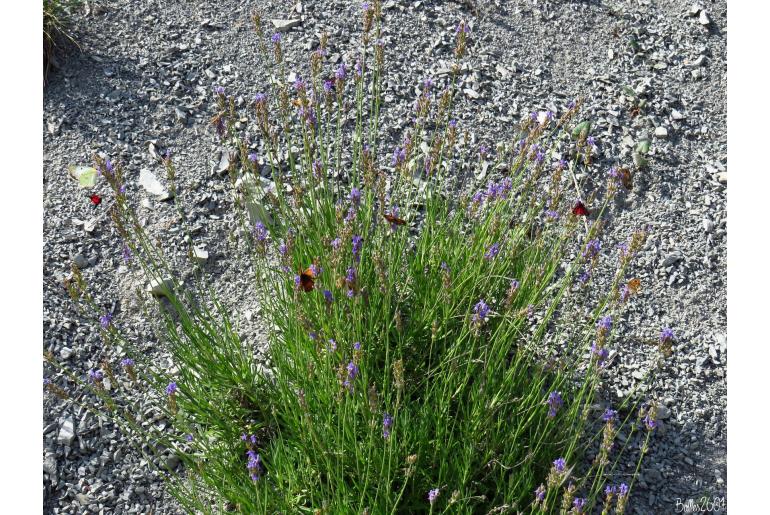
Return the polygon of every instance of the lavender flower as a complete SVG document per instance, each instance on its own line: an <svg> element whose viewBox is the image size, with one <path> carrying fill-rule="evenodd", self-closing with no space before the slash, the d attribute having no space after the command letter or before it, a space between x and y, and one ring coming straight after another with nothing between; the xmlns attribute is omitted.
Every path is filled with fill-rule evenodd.
<svg viewBox="0 0 770 515"><path fill-rule="evenodd" d="M582 254L583 257L587 259L594 259L598 254L601 249L601 242L597 239L592 239L587 243L585 248Z"/></svg>
<svg viewBox="0 0 770 515"><path fill-rule="evenodd" d="M606 409L602 416L602 420L605 422L613 422L617 420L618 411L609 408L607 409Z"/></svg>
<svg viewBox="0 0 770 515"><path fill-rule="evenodd" d="M95 370L91 369L93 370L89 370L88 375L90 381L96 383L102 381L104 376L102 371L100 370Z"/></svg>
<svg viewBox="0 0 770 515"><path fill-rule="evenodd" d="M548 416L550 418L554 418L559 410L563 405L563 401L559 391L554 391L549 394L548 398L547 403L549 407Z"/></svg>
<svg viewBox="0 0 770 515"><path fill-rule="evenodd" d="M601 332L605 333L610 331L612 327L612 317L608 315L601 318L597 323L597 329Z"/></svg>
<svg viewBox="0 0 770 515"><path fill-rule="evenodd" d="M305 82L302 78L298 76L295 80L293 86L295 90L300 91L304 91L306 87L306 83Z"/></svg>
<svg viewBox="0 0 770 515"><path fill-rule="evenodd" d="M569 110L573 109L576 105L576 101L574 100L570 100L572 101L568 102L567 107Z"/></svg>
<svg viewBox="0 0 770 515"><path fill-rule="evenodd" d="M359 342L355 342L353 345L353 349L356 351L360 351L361 349L361 343Z"/></svg>
<svg viewBox="0 0 770 515"><path fill-rule="evenodd" d="M623 483L621 483L618 488L618 494L619 496L624 497L628 494L629 490L629 488L627 484Z"/></svg>
<svg viewBox="0 0 770 515"><path fill-rule="evenodd" d="M453 120L455 119L449 121L449 127L453 129L456 129L457 125L457 120Z"/></svg>
<svg viewBox="0 0 770 515"><path fill-rule="evenodd" d="M135 365L135 361L133 359L129 358L125 358L119 363L124 367L132 367Z"/></svg>
<svg viewBox="0 0 770 515"><path fill-rule="evenodd" d="M613 485L609 485L605 488L604 492L605 494L608 498L615 495L617 492L617 487Z"/></svg>
<svg viewBox="0 0 770 515"><path fill-rule="evenodd" d="M250 449L247 453L248 458L247 467L252 481L257 482L260 478L262 468L260 455Z"/></svg>
<svg viewBox="0 0 770 515"><path fill-rule="evenodd" d="M288 248L285 242L283 241L282 240L278 248L280 254L284 257L288 254Z"/></svg>
<svg viewBox="0 0 770 515"><path fill-rule="evenodd" d="M357 279L357 272L355 268L356 267L349 267L346 272L346 282L349 284L355 284L355 283Z"/></svg>
<svg viewBox="0 0 770 515"><path fill-rule="evenodd" d="M500 247L499 243L494 243L488 248L486 254L485 252L484 258L489 261L493 259L498 255L500 251Z"/></svg>
<svg viewBox="0 0 770 515"><path fill-rule="evenodd" d="M560 159L558 162L558 167L561 169L565 169L567 166L567 161L563 159Z"/></svg>
<svg viewBox="0 0 770 515"><path fill-rule="evenodd" d="M255 153L249 153L247 157L250 162L255 163L258 161L258 155Z"/></svg>
<svg viewBox="0 0 770 515"><path fill-rule="evenodd" d="M463 21L461 21L456 28L456 34L462 33L466 34L470 32L470 30L467 24Z"/></svg>
<svg viewBox="0 0 770 515"><path fill-rule="evenodd" d="M43 385L46 386L52 384L52 382L50 378L44 377L43 380Z"/></svg>
<svg viewBox="0 0 770 515"><path fill-rule="evenodd" d="M325 92L325 93L330 94L334 88L334 82L331 80L325 80L323 84L323 88Z"/></svg>
<svg viewBox="0 0 770 515"><path fill-rule="evenodd" d="M489 306L485 303L483 299L479 299L481 300L474 306L474 314L472 319L473 323L478 324L483 323L488 314L490 310Z"/></svg>
<svg viewBox="0 0 770 515"><path fill-rule="evenodd" d="M545 153L539 150L536 153L535 160L538 164L543 162L545 157Z"/></svg>
<svg viewBox="0 0 770 515"><path fill-rule="evenodd" d="M631 291L627 284L622 287L620 294L621 301L625 303L631 295Z"/></svg>
<svg viewBox="0 0 770 515"><path fill-rule="evenodd" d="M323 292L322 292L326 302L330 304L333 302L333 296L331 291L329 290L323 290Z"/></svg>
<svg viewBox="0 0 770 515"><path fill-rule="evenodd" d="M390 430L392 426L393 422L392 416L385 412L383 415L383 438L389 438L390 434Z"/></svg>
<svg viewBox="0 0 770 515"><path fill-rule="evenodd" d="M545 499L546 491L545 487L543 484L539 484L541 485L535 490L535 497L537 502L541 502Z"/></svg>
<svg viewBox="0 0 770 515"><path fill-rule="evenodd" d="M192 434L188 434L185 436L185 440L188 442L192 442L193 440L194 439Z"/></svg>
<svg viewBox="0 0 770 515"><path fill-rule="evenodd" d="M132 253L130 249L127 245L123 245L122 255L124 262L127 263L132 259Z"/></svg>
<svg viewBox="0 0 770 515"><path fill-rule="evenodd" d="M583 284L587 283L590 279L591 275L589 271L585 271L579 275L578 280Z"/></svg>
<svg viewBox="0 0 770 515"><path fill-rule="evenodd" d="M263 244L266 240L268 235L268 231L263 223L258 221L256 223L252 232L257 241Z"/></svg>
<svg viewBox="0 0 770 515"><path fill-rule="evenodd" d="M362 248L363 238L359 235L354 235L352 238L352 250L353 256L356 262L360 262L360 253Z"/></svg>
<svg viewBox="0 0 770 515"><path fill-rule="evenodd" d="M674 338L674 333L672 329L668 328L664 328L661 332L660 337L660 342L662 343L666 343L672 341Z"/></svg>
<svg viewBox="0 0 770 515"><path fill-rule="evenodd" d="M260 92L255 95L254 99L255 103L259 105L265 103L267 99L267 96L263 93Z"/></svg>
<svg viewBox="0 0 770 515"><path fill-rule="evenodd" d="M583 513L583 510L587 502L585 498L575 498L573 502L573 504L574 512L580 514L578 513Z"/></svg>
<svg viewBox="0 0 770 515"><path fill-rule="evenodd" d="M405 162L406 157L406 153L405 149L401 148L396 148L393 154L391 161L391 166L397 166Z"/></svg>
<svg viewBox="0 0 770 515"><path fill-rule="evenodd" d="M358 206L360 205L361 197L361 190L355 187L353 187L348 197L351 202L354 206Z"/></svg>
<svg viewBox="0 0 770 515"><path fill-rule="evenodd" d="M344 63L342 63L335 72L335 77L338 81L342 81L346 78L347 74L347 72L346 67Z"/></svg>
<svg viewBox="0 0 770 515"><path fill-rule="evenodd" d="M549 221L554 221L558 219L559 218L559 214L557 211L548 209L550 210L545 210L545 215Z"/></svg>
<svg viewBox="0 0 770 515"><path fill-rule="evenodd" d="M281 34L279 33L274 33L271 38L271 41L275 44L279 44L281 40Z"/></svg>
<svg viewBox="0 0 770 515"><path fill-rule="evenodd" d="M440 493L440 490L436 488L437 489L431 489L428 494L428 499L430 504L433 505Z"/></svg>
<svg viewBox="0 0 770 515"><path fill-rule="evenodd" d="M102 328L106 330L111 325L113 316L112 313L107 312L99 318L100 324Z"/></svg>
<svg viewBox="0 0 770 515"><path fill-rule="evenodd" d="M586 140L586 142L589 146L594 147L596 147L596 141L594 137L592 136L588 136Z"/></svg>
<svg viewBox="0 0 770 515"><path fill-rule="evenodd" d="M176 382L170 382L166 388L165 391L167 395L171 396L175 395L178 389Z"/></svg>
<svg viewBox="0 0 770 515"><path fill-rule="evenodd" d="M646 416L644 417L643 422L645 426L648 431L651 431L657 427L657 421L651 416L649 412L648 412Z"/></svg>
<svg viewBox="0 0 770 515"><path fill-rule="evenodd" d="M222 96L224 96L225 92L225 88L222 86L215 86L214 89L215 94Z"/></svg>
<svg viewBox="0 0 770 515"><path fill-rule="evenodd" d="M591 347L591 353L597 357L597 363L601 368L606 364L606 360L609 355L609 351L603 347L599 347L595 341L594 341Z"/></svg>
<svg viewBox="0 0 770 515"><path fill-rule="evenodd" d="M295 275L294 277L294 281L295 287L299 287L301 283L301 279L299 275Z"/></svg>
<svg viewBox="0 0 770 515"><path fill-rule="evenodd" d="M553 465L556 471L556 472L561 473L565 471L566 465L566 460L562 457L560 457L553 462Z"/></svg>
<svg viewBox="0 0 770 515"><path fill-rule="evenodd" d="M332 240L331 245L334 250L338 250L340 247L342 243L341 239L339 237Z"/></svg>
<svg viewBox="0 0 770 515"><path fill-rule="evenodd" d="M110 175L114 174L114 166L110 159L108 157L105 161L105 169L106 173Z"/></svg>
<svg viewBox="0 0 770 515"><path fill-rule="evenodd" d="M335 352L337 349L337 344L335 339L331 338L328 341L327 348L327 352L332 353L330 352Z"/></svg>
<svg viewBox="0 0 770 515"><path fill-rule="evenodd" d="M350 361L346 367L346 369L348 373L348 379L352 381L356 378L359 373L359 367L352 361Z"/></svg>

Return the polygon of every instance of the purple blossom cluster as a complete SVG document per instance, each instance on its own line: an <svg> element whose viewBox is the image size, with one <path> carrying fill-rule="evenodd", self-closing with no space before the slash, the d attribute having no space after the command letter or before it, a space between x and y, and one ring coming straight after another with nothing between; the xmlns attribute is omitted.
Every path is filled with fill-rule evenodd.
<svg viewBox="0 0 770 515"><path fill-rule="evenodd" d="M389 438L391 434L391 430L393 423L393 417L389 414L386 411L383 415L383 431L382 435L385 439Z"/></svg>
<svg viewBox="0 0 770 515"><path fill-rule="evenodd" d="M473 310L474 314L472 318L472 323L479 325L483 323L489 313L490 309L488 305L485 303L484 299L480 299L478 303L474 306Z"/></svg>
<svg viewBox="0 0 770 515"><path fill-rule="evenodd" d="M484 258L489 261L493 260L496 256L497 257L500 251L500 244L498 243L494 243L489 247L484 255Z"/></svg>
<svg viewBox="0 0 770 515"><path fill-rule="evenodd" d="M552 391L548 397L547 404L549 408L548 413L548 418L554 418L559 410L563 405L563 400L559 391Z"/></svg>
<svg viewBox="0 0 770 515"><path fill-rule="evenodd" d="M106 313L102 315L99 319L101 327L106 330L107 329L111 326L113 317L112 313L106 312Z"/></svg>
<svg viewBox="0 0 770 515"><path fill-rule="evenodd" d="M353 257L356 262L360 262L360 255L362 248L363 242L363 238L359 235L354 235L352 238L352 251Z"/></svg>
<svg viewBox="0 0 770 515"><path fill-rule="evenodd" d="M601 242L597 239L592 239L587 243L585 248L582 254L583 258L588 259L593 259L597 257L601 249Z"/></svg>
<svg viewBox="0 0 770 515"><path fill-rule="evenodd" d="M265 226L262 222L258 221L253 228L252 233L255 238L258 242L263 243L267 240L268 232Z"/></svg>
<svg viewBox="0 0 770 515"><path fill-rule="evenodd" d="M165 390L165 391L168 396L172 396L175 395L178 390L177 383L175 382L170 382L167 386Z"/></svg>
<svg viewBox="0 0 770 515"><path fill-rule="evenodd" d="M428 493L428 500L431 505L433 505L440 494L440 490L437 488L433 488L435 489L431 489Z"/></svg>

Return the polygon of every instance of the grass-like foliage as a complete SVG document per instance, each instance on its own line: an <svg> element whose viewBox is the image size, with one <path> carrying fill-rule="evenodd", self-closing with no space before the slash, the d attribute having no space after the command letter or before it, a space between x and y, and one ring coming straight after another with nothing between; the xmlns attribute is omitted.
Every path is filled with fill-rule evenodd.
<svg viewBox="0 0 770 515"><path fill-rule="evenodd" d="M470 35L464 22L457 29L456 65L444 89L426 80L416 100L409 129L397 143L382 141L379 121L386 50L379 39L380 5L364 5L360 60L332 69L325 63L326 39L311 55L307 77L287 85L280 35L263 34L258 15L255 20L270 75L279 78L242 113L223 87L215 90L218 113L211 123L231 153L230 174L244 248L254 257L256 290L269 336L266 367L258 364L258 350L241 341L226 312L207 289L185 287L173 279L167 259L144 232L123 189L121 165L97 158L97 166L116 192L111 216L126 243L125 256L142 267L162 298L168 350L178 370L171 375L135 355L122 362L128 376L106 369L91 375L91 387L126 428L154 452L170 448L186 464L184 475L171 475L171 489L189 511L235 510L244 513L414 513L623 512L634 477L616 477L617 465L623 450L645 451L654 425L655 407L644 408L640 424L630 401L614 410L601 408L598 394L612 337L612 321L639 286L625 277L632 257L645 242L643 229L632 236L602 294L595 291L602 213L622 183L623 173L612 174L603 193L583 198L577 171L590 168L593 145L589 124L578 117L580 103L567 105L559 117L547 112L524 119L494 148L473 146L452 116L460 67ZM104 373L119 385L153 384L160 398L159 406L173 421L175 437L152 433L131 414L131 404L106 391ZM69 288L78 301L93 302L77 270ZM106 343L122 339L110 318L102 317ZM167 154L163 160L177 200L173 159ZM486 185L475 185L482 170L494 179ZM615 442L621 427L626 439Z"/></svg>
<svg viewBox="0 0 770 515"><path fill-rule="evenodd" d="M44 77L47 77L56 48L64 41L75 42L69 27L70 21L70 14L72 9L82 4L81 0L43 0L43 63Z"/></svg>

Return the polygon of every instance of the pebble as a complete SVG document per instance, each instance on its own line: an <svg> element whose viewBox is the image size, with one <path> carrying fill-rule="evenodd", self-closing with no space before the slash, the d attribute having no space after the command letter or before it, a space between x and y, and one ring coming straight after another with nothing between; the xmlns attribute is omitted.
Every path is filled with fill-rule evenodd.
<svg viewBox="0 0 770 515"><path fill-rule="evenodd" d="M78 268L83 269L87 268L89 266L89 262L88 261L81 253L77 253L72 257L72 261Z"/></svg>
<svg viewBox="0 0 770 515"><path fill-rule="evenodd" d="M658 126L660 127L656 127L654 134L655 136L659 138L664 139L668 137L668 132L666 128L662 126Z"/></svg>
<svg viewBox="0 0 770 515"><path fill-rule="evenodd" d="M138 183L149 193L159 197L160 200L165 200L171 197L169 192L151 171L146 169L141 169Z"/></svg>
<svg viewBox="0 0 770 515"><path fill-rule="evenodd" d="M209 257L209 253L201 247L196 247L193 248L192 254L193 260L197 263L202 265L206 263Z"/></svg>
<svg viewBox="0 0 770 515"><path fill-rule="evenodd" d="M706 233L710 233L713 231L714 225L713 221L707 218L703 218L703 226L704 230Z"/></svg>
<svg viewBox="0 0 770 515"><path fill-rule="evenodd" d="M167 296L170 292L173 287L173 280L169 276L164 278L155 278L151 280L148 289L150 293L156 296Z"/></svg>
<svg viewBox="0 0 770 515"><path fill-rule="evenodd" d="M476 99L480 98L481 96L478 92L470 88L465 88L464 91L465 95L469 97L469 98Z"/></svg>
<svg viewBox="0 0 770 515"><path fill-rule="evenodd" d="M723 184L727 184L727 172L721 172L717 174L717 179L719 183Z"/></svg>
<svg viewBox="0 0 770 515"><path fill-rule="evenodd" d="M298 26L302 23L301 19L272 19L270 20L277 32L285 32L294 27Z"/></svg>
<svg viewBox="0 0 770 515"><path fill-rule="evenodd" d="M667 255L662 262L662 266L665 267L670 266L674 264L683 259L682 253L678 252L673 252Z"/></svg>
<svg viewBox="0 0 770 515"><path fill-rule="evenodd" d="M60 428L59 433L57 439L58 443L65 446L71 446L74 438L75 437L74 424L72 417L60 418Z"/></svg>
<svg viewBox="0 0 770 515"><path fill-rule="evenodd" d="M684 115L679 111L675 109L674 108L671 112L671 115L672 119L677 120L682 120L684 117Z"/></svg>
<svg viewBox="0 0 770 515"><path fill-rule="evenodd" d="M706 10L701 10L699 17L699 23L704 26L708 26L711 22L710 18L709 18Z"/></svg>

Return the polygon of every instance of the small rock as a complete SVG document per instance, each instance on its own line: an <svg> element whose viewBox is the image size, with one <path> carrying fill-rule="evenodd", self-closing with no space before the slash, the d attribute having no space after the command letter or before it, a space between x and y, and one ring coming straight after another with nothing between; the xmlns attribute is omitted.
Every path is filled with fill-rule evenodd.
<svg viewBox="0 0 770 515"><path fill-rule="evenodd" d="M72 261L78 268L83 269L87 268L89 266L89 262L88 261L81 253L77 253L72 257Z"/></svg>
<svg viewBox="0 0 770 515"><path fill-rule="evenodd" d="M73 351L70 347L64 346L60 349L59 353L62 360L66 360L70 358L73 353Z"/></svg>
<svg viewBox="0 0 770 515"><path fill-rule="evenodd" d="M706 233L710 233L713 231L714 225L713 221L707 218L703 218L703 226L704 230Z"/></svg>
<svg viewBox="0 0 770 515"><path fill-rule="evenodd" d="M726 184L727 182L727 172L725 171L726 172L721 172L717 174L717 180L722 184Z"/></svg>
<svg viewBox="0 0 770 515"><path fill-rule="evenodd" d="M165 277L161 279L157 278L152 279L147 290L155 296L168 296L173 288L173 280L169 277Z"/></svg>
<svg viewBox="0 0 770 515"><path fill-rule="evenodd" d="M469 98L476 99L480 98L481 95L476 91L470 88L465 88L464 91L465 95L469 97Z"/></svg>
<svg viewBox="0 0 770 515"><path fill-rule="evenodd" d="M659 138L664 139L668 137L668 132L666 128L662 126L660 126L655 129L654 135Z"/></svg>
<svg viewBox="0 0 770 515"><path fill-rule="evenodd" d="M195 262L202 265L206 263L209 257L209 253L201 247L194 247L192 253L192 257Z"/></svg>
<svg viewBox="0 0 770 515"><path fill-rule="evenodd" d="M175 454L171 454L171 455L167 457L165 464L167 468L173 471L174 470L178 467L181 461L179 457Z"/></svg>
<svg viewBox="0 0 770 515"><path fill-rule="evenodd" d="M689 16L696 16L704 8L699 4L693 4L690 8L689 12L688 13Z"/></svg>
<svg viewBox="0 0 770 515"><path fill-rule="evenodd" d="M68 417L60 419L60 428L57 440L59 444L67 446L71 446L75 436L74 423L72 417Z"/></svg>
<svg viewBox="0 0 770 515"><path fill-rule="evenodd" d="M664 420L670 417L670 409L663 405L659 405L657 409L657 418L661 420Z"/></svg>
<svg viewBox="0 0 770 515"><path fill-rule="evenodd" d="M279 32L285 32L294 27L301 25L301 19L271 19L271 22L276 30Z"/></svg>
<svg viewBox="0 0 770 515"><path fill-rule="evenodd" d="M685 117L684 116L682 113L675 109L674 108L671 112L671 118L675 120L681 120Z"/></svg>
<svg viewBox="0 0 770 515"><path fill-rule="evenodd" d="M185 124L187 120L187 114L181 109L175 106L174 111L176 121L180 123L181 124Z"/></svg>
<svg viewBox="0 0 770 515"><path fill-rule="evenodd" d="M161 200L165 200L171 198L171 196L167 189L163 186L154 174L150 171L146 169L141 169L138 183L149 193L158 196Z"/></svg>
<svg viewBox="0 0 770 515"><path fill-rule="evenodd" d="M663 267L671 266L681 260L682 260L683 256L680 252L672 252L665 257L662 263Z"/></svg>
<svg viewBox="0 0 770 515"><path fill-rule="evenodd" d="M230 162L229 153L225 150L221 155L220 159L215 169L216 173L221 175L225 174L228 170L230 166Z"/></svg>
<svg viewBox="0 0 770 515"><path fill-rule="evenodd" d="M699 23L704 26L708 26L711 22L709 18L706 10L701 10L700 12L699 19Z"/></svg>

